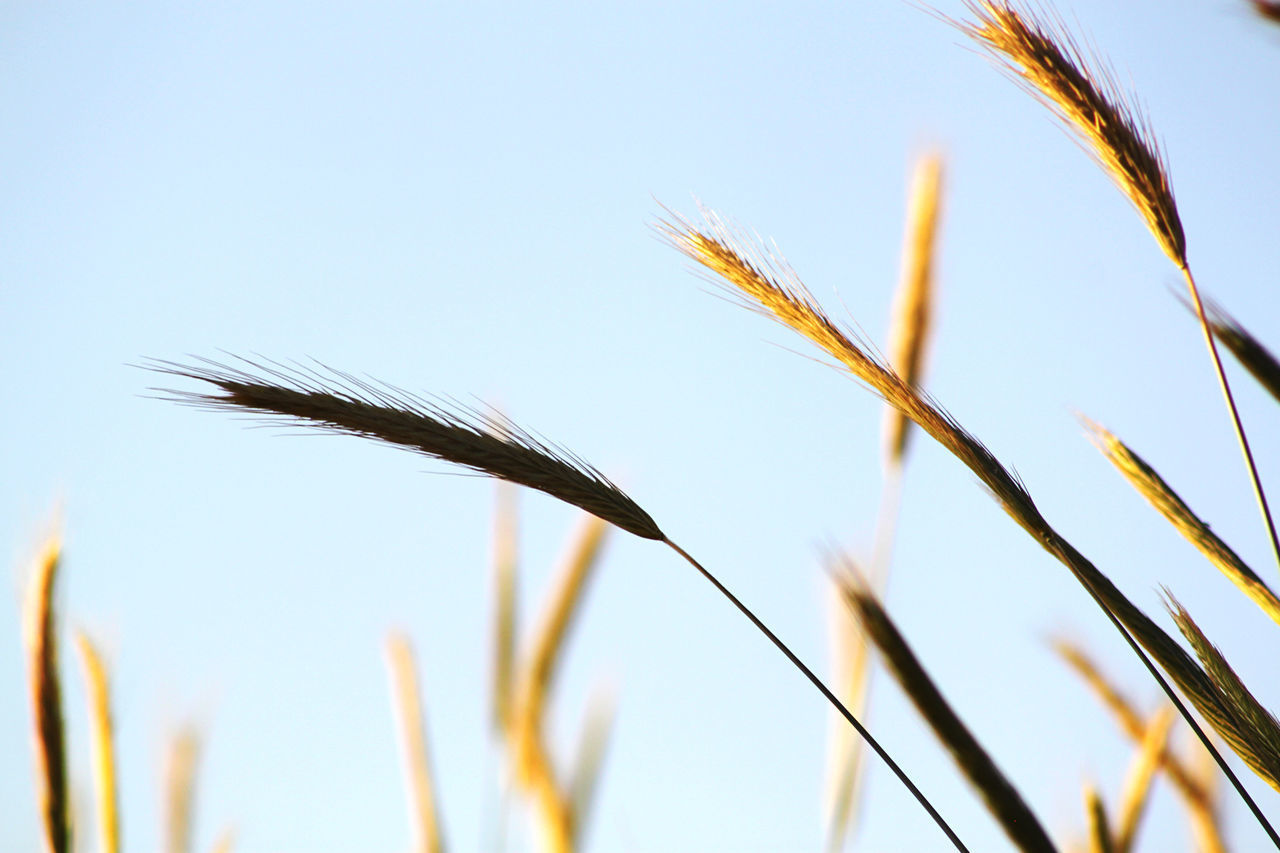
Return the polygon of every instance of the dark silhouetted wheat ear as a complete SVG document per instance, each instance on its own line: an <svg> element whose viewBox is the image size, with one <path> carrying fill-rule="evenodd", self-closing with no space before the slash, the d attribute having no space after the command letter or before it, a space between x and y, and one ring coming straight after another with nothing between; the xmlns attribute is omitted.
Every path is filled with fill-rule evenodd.
<svg viewBox="0 0 1280 853"><path fill-rule="evenodd" d="M1210 326L1217 340L1225 346L1237 360L1274 399L1280 402L1280 363L1270 350L1255 337L1227 311L1211 299L1205 299L1205 306ZM1195 315L1195 308L1188 300L1182 300L1188 309Z"/></svg>
<svg viewBox="0 0 1280 853"><path fill-rule="evenodd" d="M215 411L240 411L278 417L331 432L355 435L394 445L541 491L580 508L638 536L665 543L701 574L789 660L875 751L959 851L967 848L920 790L849 709L780 638L704 566L660 531L653 518L594 468L569 453L546 444L504 418L446 406L390 386L379 384L326 368L304 369L242 360L242 369L201 358L196 366L152 359L143 366L159 373L205 382L217 389L213 394L153 388L169 400Z"/></svg>
<svg viewBox="0 0 1280 853"><path fill-rule="evenodd" d="M1179 645L1122 594L1116 586L1045 520L1022 483L1000 464L993 454L931 399L908 384L862 343L857 334L835 323L825 313L784 259L746 240L710 212L703 211L709 225L703 231L681 218L657 222L656 229L671 245L715 274L748 307L808 338L884 400L898 407L918 426L969 467L1015 522L1069 570L1101 608L1201 741L1279 850L1280 837L1200 726L1143 651L1142 647L1154 656L1191 702L1220 732L1239 723L1221 706L1209 678Z"/></svg>
<svg viewBox="0 0 1280 853"><path fill-rule="evenodd" d="M1274 24L1280 25L1280 3L1275 0L1249 0L1251 6L1258 17L1264 20Z"/></svg>
<svg viewBox="0 0 1280 853"><path fill-rule="evenodd" d="M963 774L980 794L986 806L1018 849L1028 852L1051 853L1057 849L1022 797L952 709L923 667L884 609L857 575L856 569L849 567L844 576L842 589L845 600L870 640L879 650L895 679L952 757Z"/></svg>
<svg viewBox="0 0 1280 853"><path fill-rule="evenodd" d="M1114 853L1114 848L1109 820L1103 800L1097 788L1092 784L1086 784L1084 793L1089 832L1088 839L1089 853Z"/></svg>

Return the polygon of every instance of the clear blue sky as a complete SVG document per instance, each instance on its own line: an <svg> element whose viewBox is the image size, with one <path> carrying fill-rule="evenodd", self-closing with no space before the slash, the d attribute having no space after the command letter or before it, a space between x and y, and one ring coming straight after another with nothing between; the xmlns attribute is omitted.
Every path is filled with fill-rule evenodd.
<svg viewBox="0 0 1280 853"><path fill-rule="evenodd" d="M65 626L85 627L107 647L114 677L126 849L157 849L159 762L166 733L193 717L208 735L198 790L196 848L233 823L245 853L407 849L408 828L381 648L386 630L403 626L416 641L447 834L455 850L495 849L500 762L487 733L491 482L355 439L300 436L150 400L139 358L236 353L320 361L412 389L485 400L604 469L821 671L828 655L819 550L830 542L868 551L880 492L880 404L781 330L716 298L648 228L663 204L691 214L696 198L775 242L819 299L881 341L897 276L909 163L929 145L948 155L938 326L927 387L1025 480L1047 518L1164 625L1157 589L1167 583L1272 708L1278 631L1134 495L1082 436L1073 410L1102 421L1135 447L1270 581L1276 576L1198 332L1168 290L1175 273L1122 196L1047 115L940 21L905 3L646 4L7 3L0 12L0 398L0 520L11 590L0 620L0 850L36 851L38 838L17 604L27 559L55 505L64 506L67 545L60 601ZM596 850L816 850L828 712L821 698L693 572L656 544L616 534L572 640L553 714L562 747L569 747L592 684L614 684L619 713L586 846ZM1131 751L1043 641L1061 631L1083 640L1149 709L1158 693L1081 589L936 446L917 440L907 479L889 606L939 683L1059 840L1082 832L1084 780L1117 797ZM1258 23L1234 0L1182 4L1080 0L1062 5L1139 92L1166 147L1193 263L1203 288L1278 347L1280 31ZM869 723L974 850L1002 849L1003 838L893 686L879 680ZM945 839L879 765L873 766L859 850L943 849ZM522 494L523 609L530 623L576 512L538 494ZM1262 470L1280 497L1278 409L1233 369ZM69 647L64 662L75 791L89 796L84 693ZM1184 818L1162 784L1143 838L1149 851L1187 844ZM1227 794L1229 831L1242 850L1264 838ZM520 811L510 822L509 849L529 849ZM1276 796L1242 771L1275 820Z"/></svg>

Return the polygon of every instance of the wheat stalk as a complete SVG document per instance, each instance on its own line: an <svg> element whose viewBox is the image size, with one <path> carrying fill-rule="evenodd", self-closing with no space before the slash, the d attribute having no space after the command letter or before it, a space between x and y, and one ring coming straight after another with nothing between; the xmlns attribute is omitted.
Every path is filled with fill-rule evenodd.
<svg viewBox="0 0 1280 853"><path fill-rule="evenodd" d="M60 683L59 678L54 593L61 552L61 537L54 532L44 543L35 562L33 574L28 582L23 608L24 642L28 666L28 686L34 723L38 801L44 833L45 846L49 853L69 853L71 846L70 806L66 762L66 748Z"/></svg>
<svg viewBox="0 0 1280 853"><path fill-rule="evenodd" d="M516 492L509 484L499 481L494 529L493 562L495 601L493 641L493 722L496 732L505 733L511 724L513 696L514 646L516 633L517 559L517 521L515 505Z"/></svg>
<svg viewBox="0 0 1280 853"><path fill-rule="evenodd" d="M331 369L328 373L240 360L266 377L201 358L196 366L154 359L144 366L159 373L197 380L213 385L219 393L184 392L170 389L154 389L173 401L216 411L230 410L280 416L328 431L356 435L399 446L494 477L534 488L574 505L642 538L658 540L671 548L706 579L784 655L867 742L916 799L958 850L967 849L931 803L856 717L822 681L764 622L693 556L664 535L650 516L597 470L566 451L551 447L506 419L453 408L386 385L379 385Z"/></svg>
<svg viewBox="0 0 1280 853"><path fill-rule="evenodd" d="M74 637L82 662L89 703L89 717L91 724L91 744L96 792L100 853L118 853L120 836L112 719L108 676L106 666L98 649L86 633L78 631Z"/></svg>
<svg viewBox="0 0 1280 853"><path fill-rule="evenodd" d="M410 820L414 843L413 849L419 853L441 853L444 847L425 729L424 717L412 647L406 634L392 631L385 641L385 652L393 693L393 710L397 723L410 810Z"/></svg>
<svg viewBox="0 0 1280 853"><path fill-rule="evenodd" d="M894 677L969 781L980 793L987 807L1008 836L1020 850L1052 853L1056 849L1033 813L1016 790L949 705L890 618L851 565L846 563L842 587L843 597L870 640L877 647Z"/></svg>
<svg viewBox="0 0 1280 853"><path fill-rule="evenodd" d="M1210 752L1278 849L1280 837L1180 700L1139 647L1138 642L1155 657L1201 713L1231 742L1239 722L1221 702L1209 679L1179 645L1126 598L1112 582L1066 540L1042 517L1022 483L1000 464L993 454L925 394L913 388L864 345L857 334L835 323L825 313L782 257L744 239L707 210L705 231L678 217L655 224L659 234L672 246L719 277L750 308L801 334L827 353L859 381L912 419L918 426L969 467L1011 518L1062 564L1069 569L1104 612Z"/></svg>

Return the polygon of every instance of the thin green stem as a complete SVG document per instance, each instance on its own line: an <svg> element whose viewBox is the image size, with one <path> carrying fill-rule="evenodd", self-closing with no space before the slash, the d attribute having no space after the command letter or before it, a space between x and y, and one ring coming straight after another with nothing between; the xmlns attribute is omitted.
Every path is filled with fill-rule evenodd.
<svg viewBox="0 0 1280 853"><path fill-rule="evenodd" d="M967 849L946 822L922 793L870 733L797 655L744 604L713 575L687 552L670 540L663 538L664 542L688 562L722 594L796 666L818 690L846 719L908 789L941 829L958 851L968 853Z"/></svg>
<svg viewBox="0 0 1280 853"><path fill-rule="evenodd" d="M1182 269L1191 296L1192 302L1214 365L1216 373L1250 476L1255 496L1268 531L1275 559L1280 567L1280 540L1250 447L1217 347L1194 277L1186 265Z"/></svg>

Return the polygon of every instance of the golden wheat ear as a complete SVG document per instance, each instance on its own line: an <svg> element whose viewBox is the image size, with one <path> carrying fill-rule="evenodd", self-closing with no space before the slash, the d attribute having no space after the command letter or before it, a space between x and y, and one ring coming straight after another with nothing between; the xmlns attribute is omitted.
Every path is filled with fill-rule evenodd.
<svg viewBox="0 0 1280 853"><path fill-rule="evenodd" d="M1055 846L1019 793L955 713L927 673L889 616L852 567L847 567L842 579L842 590L845 600L870 640L880 652L889 670L969 781L978 791L988 809L1014 844L1022 851L1056 851Z"/></svg>
<svg viewBox="0 0 1280 853"><path fill-rule="evenodd" d="M1141 496L1145 499L1216 567L1276 622L1280 624L1280 599L1254 571L1194 513L1160 475L1129 447L1101 425L1082 417L1081 421L1088 431L1092 441Z"/></svg>
<svg viewBox="0 0 1280 853"><path fill-rule="evenodd" d="M393 692L393 711L396 718L409 803L415 853L440 853L444 849L434 781L429 757L420 689L417 678L412 647L407 636L399 632L391 632L386 639L385 652Z"/></svg>
<svg viewBox="0 0 1280 853"><path fill-rule="evenodd" d="M55 587L61 554L61 536L54 532L43 544L28 583L23 607L24 643L28 665L28 685L34 723L38 799L46 848L49 853L70 853L72 840L62 697L58 669L57 629L54 602Z"/></svg>
<svg viewBox="0 0 1280 853"><path fill-rule="evenodd" d="M980 0L965 0L973 22L946 19L988 51L1012 79L1049 108L1134 205L1165 252L1181 269L1186 267L1186 241L1170 183L1166 161L1145 114L1135 98L1120 89L1108 64L1084 51L1056 17L1044 20L1013 4Z"/></svg>
<svg viewBox="0 0 1280 853"><path fill-rule="evenodd" d="M1203 664L1221 705L1231 715L1233 726L1218 729L1228 744L1256 774L1280 792L1280 722L1256 700L1221 653L1207 638L1182 605L1165 589L1169 612Z"/></svg>
<svg viewBox="0 0 1280 853"><path fill-rule="evenodd" d="M118 853L120 836L113 729L107 668L100 652L88 635L81 631L76 631L75 642L82 662L89 704L89 717L91 725L91 747L97 802L99 849L104 853Z"/></svg>

